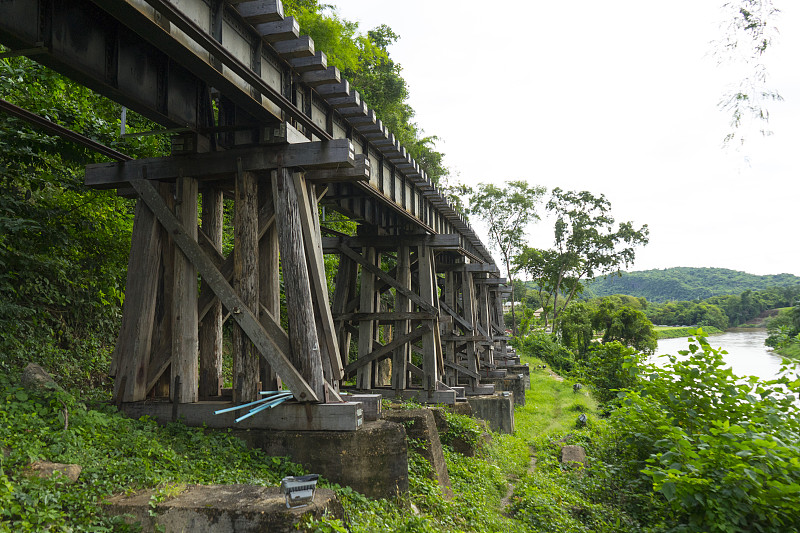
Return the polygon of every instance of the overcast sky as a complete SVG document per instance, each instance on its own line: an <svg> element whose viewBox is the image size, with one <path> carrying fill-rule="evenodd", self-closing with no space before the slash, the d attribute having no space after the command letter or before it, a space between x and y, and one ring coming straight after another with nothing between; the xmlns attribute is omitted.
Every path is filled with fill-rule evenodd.
<svg viewBox="0 0 800 533"><path fill-rule="evenodd" d="M610 199L616 219L650 227L650 244L639 250L633 270L685 266L730 268L755 274L800 273L800 45L800 10L794 1L778 0L780 39L765 57L770 83L785 99L769 106L771 137L744 130L747 140L742 151L721 149L723 137L730 132L729 116L716 107L728 87L740 78L734 69L716 67L711 42L721 37L722 0L686 0L651 2L645 0L595 1L507 1L496 4L458 0L331 0L341 17L358 22L362 33L385 22L402 38L389 51L402 68L411 92L410 102L426 135L438 135L445 161L458 181L468 184L524 179L550 189L587 190ZM552 243L552 223L544 220L531 228L531 244L543 247Z"/></svg>

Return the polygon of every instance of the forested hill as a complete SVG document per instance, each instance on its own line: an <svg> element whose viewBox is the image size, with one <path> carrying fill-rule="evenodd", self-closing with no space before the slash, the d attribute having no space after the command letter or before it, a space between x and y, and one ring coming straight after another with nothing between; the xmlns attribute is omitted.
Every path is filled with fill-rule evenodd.
<svg viewBox="0 0 800 533"><path fill-rule="evenodd" d="M638 297L643 297L652 302L664 302L672 300L687 300L704 299L719 295L739 294L747 290L763 290L767 288L800 284L800 277L790 274L765 275L760 276L723 268L708 268L676 267L660 270L651 270L623 273L621 277L611 276L605 279L599 279L587 284L583 297L597 297L618 294L625 294Z"/></svg>

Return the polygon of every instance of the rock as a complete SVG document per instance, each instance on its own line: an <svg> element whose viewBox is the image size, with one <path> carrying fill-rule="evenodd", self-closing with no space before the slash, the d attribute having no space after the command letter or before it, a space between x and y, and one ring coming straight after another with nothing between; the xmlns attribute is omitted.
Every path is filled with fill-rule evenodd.
<svg viewBox="0 0 800 533"><path fill-rule="evenodd" d="M588 419L586 414L584 413L580 415L576 421L576 426L580 428L581 427L585 427Z"/></svg>
<svg viewBox="0 0 800 533"><path fill-rule="evenodd" d="M46 371L40 366L34 363L29 363L22 373L21 380L21 385L25 388L32 391L59 390L61 388Z"/></svg>
<svg viewBox="0 0 800 533"><path fill-rule="evenodd" d="M582 384L578 383L575 383L573 386L573 392L576 393L582 389Z"/></svg>
<svg viewBox="0 0 800 533"><path fill-rule="evenodd" d="M30 477L49 478L58 472L71 483L77 482L83 468L76 464L67 464L55 463L44 461L36 461L29 466L25 472Z"/></svg>
<svg viewBox="0 0 800 533"><path fill-rule="evenodd" d="M562 448L562 455L561 462L565 464L570 463L579 463L584 466L586 462L586 453L584 447L577 445L567 445Z"/></svg>

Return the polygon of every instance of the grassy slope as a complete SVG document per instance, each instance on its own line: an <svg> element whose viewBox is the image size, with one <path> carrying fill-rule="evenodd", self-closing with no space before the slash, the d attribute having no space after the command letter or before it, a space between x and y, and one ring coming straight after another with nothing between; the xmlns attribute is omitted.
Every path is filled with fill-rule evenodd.
<svg viewBox="0 0 800 533"><path fill-rule="evenodd" d="M283 459L266 457L262 452L246 449L240 441L224 433L205 434L202 430L173 425L163 428L148 420L129 420L115 413L113 408L91 409L64 392L33 395L0 377L0 445L11 450L2 460L0 479L0 531L128 531L119 519L105 517L98 502L112 494L139 488L160 488L161 493L176 492L185 483L246 483L276 485L282 476L302 473L302 469ZM444 448L455 498L445 502L435 484L424 476L429 466L413 449L410 455L411 492L392 501L368 499L348 488L335 487L345 507L347 528L353 532L384 531L450 531L503 532L585 530L586 515L598 524L613 513L582 500L574 488L580 474L560 467L557 458L562 444L588 442L592 424L597 423L596 404L584 390L573 394L572 383L555 381L545 369L533 370L525 408L516 408L516 435L494 435L481 457L469 458ZM72 486L52 480L27 479L23 474L24 466L37 459L83 464L81 479ZM455 434L481 440L482 426L468 417L453 417L449 433L441 437L445 443ZM338 519L305 524L314 531L346 531ZM589 415L589 428L575 429L575 420L583 411ZM532 452L538 459L537 467L529 471ZM542 362L527 358L532 367ZM541 516L549 516L547 524L541 522ZM607 530L593 525L593 531ZM62 414L67 410L68 424Z"/></svg>
<svg viewBox="0 0 800 533"><path fill-rule="evenodd" d="M693 331L696 331L697 328L684 327L656 326L654 329L657 339L677 338L688 337L694 335ZM723 331L713 326L703 326L702 330L707 335L716 335L724 333Z"/></svg>

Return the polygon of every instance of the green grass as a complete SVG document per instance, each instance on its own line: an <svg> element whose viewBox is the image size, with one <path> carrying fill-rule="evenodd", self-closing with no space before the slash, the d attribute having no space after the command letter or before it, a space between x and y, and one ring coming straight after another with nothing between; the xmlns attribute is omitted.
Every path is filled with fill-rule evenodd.
<svg viewBox="0 0 800 533"><path fill-rule="evenodd" d="M536 440L548 435L566 433L575 427L576 420L584 411L592 418L597 410L597 403L589 394L585 387L576 394L572 388L574 381L566 380L560 382L553 378L547 369L538 369L544 363L537 358L522 356L522 363L529 363L531 385L530 390L526 391L526 407L516 409L515 416L516 434L531 444Z"/></svg>
<svg viewBox="0 0 800 533"><path fill-rule="evenodd" d="M796 359L800 359L800 342L794 342L784 347L776 350L774 352L786 357Z"/></svg>
<svg viewBox="0 0 800 533"><path fill-rule="evenodd" d="M691 336L695 333L691 333L697 328L688 327L656 326L654 330L657 339L678 338ZM703 326L702 329L707 336L714 335L718 335L725 332L713 326Z"/></svg>

